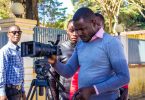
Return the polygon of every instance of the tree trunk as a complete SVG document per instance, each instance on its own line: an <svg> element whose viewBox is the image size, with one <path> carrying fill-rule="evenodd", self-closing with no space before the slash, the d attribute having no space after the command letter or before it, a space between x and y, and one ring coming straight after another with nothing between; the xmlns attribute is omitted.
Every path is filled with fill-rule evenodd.
<svg viewBox="0 0 145 100"><path fill-rule="evenodd" d="M37 3L38 5L38 0L32 0L33 3L32 4L33 9L32 7L33 11L33 15L34 13L33 17L36 21L37 19L37 24L39 27L39 21L38 12L38 8Z"/></svg>
<svg viewBox="0 0 145 100"><path fill-rule="evenodd" d="M113 33L112 30L112 18L110 16L109 21L109 33L112 34Z"/></svg>
<svg viewBox="0 0 145 100"><path fill-rule="evenodd" d="M38 0L26 0L26 18L29 19L37 20L37 25L39 25L38 11L38 7L37 6Z"/></svg>
<svg viewBox="0 0 145 100"><path fill-rule="evenodd" d="M32 0L26 0L26 18L29 19L33 19L33 15L32 4Z"/></svg>

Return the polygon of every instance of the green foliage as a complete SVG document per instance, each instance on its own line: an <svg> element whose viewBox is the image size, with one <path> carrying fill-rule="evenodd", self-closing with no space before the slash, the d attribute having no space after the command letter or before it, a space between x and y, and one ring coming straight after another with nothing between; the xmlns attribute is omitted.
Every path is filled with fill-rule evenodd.
<svg viewBox="0 0 145 100"><path fill-rule="evenodd" d="M46 0L44 1L42 0L39 5L39 17L41 22L44 26L46 25L48 27L55 27L60 28L62 29L64 25L63 24L63 23L66 18L65 16L66 8L64 8L62 7L62 3L60 2L57 1L59 0Z"/></svg>
<svg viewBox="0 0 145 100"><path fill-rule="evenodd" d="M0 0L0 18L4 19L9 17L10 10L9 6L10 0Z"/></svg>
<svg viewBox="0 0 145 100"><path fill-rule="evenodd" d="M100 10L100 6L97 6L100 4L94 0L71 0L75 2L73 2L75 10L75 11L81 7L87 7L91 9L95 12L97 12L97 10Z"/></svg>
<svg viewBox="0 0 145 100"><path fill-rule="evenodd" d="M129 6L122 8L120 12L119 21L125 23L125 25L129 26L133 24L133 22L134 24L137 19L139 15L139 14L136 9L135 10L133 5L129 5Z"/></svg>
<svg viewBox="0 0 145 100"><path fill-rule="evenodd" d="M135 27L140 27L140 29L144 29L145 28L145 24L143 23L145 23L145 19L138 11L134 5L128 5L128 6L121 8L120 13L119 19L119 23L123 23L126 27L126 29L130 28L134 26ZM144 12L145 14L145 11Z"/></svg>
<svg viewBox="0 0 145 100"><path fill-rule="evenodd" d="M9 13L7 12L5 11L7 10L0 9L0 19L5 19L9 17Z"/></svg>
<svg viewBox="0 0 145 100"><path fill-rule="evenodd" d="M145 3L144 5L142 1L141 3L141 0L72 0L73 3L75 7L74 6L75 10L75 11L79 8L83 6L91 8L94 12L101 11L101 12L105 18L105 23L106 28L105 29L110 32L112 32L111 29L116 22L120 23L125 24L123 25L127 28L133 27L131 26L135 24L139 27L143 29L144 29L145 18L144 14L145 16ZM119 19L116 18L120 17L119 18ZM119 6L120 4L120 8ZM145 0L142 0L143 1Z"/></svg>

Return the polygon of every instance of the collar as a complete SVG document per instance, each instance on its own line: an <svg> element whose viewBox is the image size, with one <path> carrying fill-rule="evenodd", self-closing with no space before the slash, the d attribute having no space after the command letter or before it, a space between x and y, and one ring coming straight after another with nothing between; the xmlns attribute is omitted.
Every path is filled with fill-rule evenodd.
<svg viewBox="0 0 145 100"><path fill-rule="evenodd" d="M21 48L19 46L14 44L10 41L8 42L9 48L10 48L14 50L18 50L17 51Z"/></svg>
<svg viewBox="0 0 145 100"><path fill-rule="evenodd" d="M103 38L104 30L103 28L100 28L98 32L94 35L90 41L92 41L98 38Z"/></svg>

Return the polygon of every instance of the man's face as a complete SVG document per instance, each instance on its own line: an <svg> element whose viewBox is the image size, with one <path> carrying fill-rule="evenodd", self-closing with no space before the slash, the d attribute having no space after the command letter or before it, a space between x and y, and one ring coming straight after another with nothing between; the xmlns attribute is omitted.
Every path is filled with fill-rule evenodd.
<svg viewBox="0 0 145 100"><path fill-rule="evenodd" d="M97 26L95 18L94 20L85 20L82 18L79 20L74 22L74 28L76 33L78 34L82 41L87 42L89 42L94 35L95 33L96 35L96 33L99 29L100 27Z"/></svg>
<svg viewBox="0 0 145 100"><path fill-rule="evenodd" d="M17 27L16 26L12 26L12 28L11 26L8 33L8 37L11 42L15 44L17 44L20 40L22 31Z"/></svg>
<svg viewBox="0 0 145 100"><path fill-rule="evenodd" d="M71 42L72 44L73 42L73 44L77 42L78 38L78 35L75 33L74 29L73 22L70 22L68 25L67 29L67 33L69 38Z"/></svg>

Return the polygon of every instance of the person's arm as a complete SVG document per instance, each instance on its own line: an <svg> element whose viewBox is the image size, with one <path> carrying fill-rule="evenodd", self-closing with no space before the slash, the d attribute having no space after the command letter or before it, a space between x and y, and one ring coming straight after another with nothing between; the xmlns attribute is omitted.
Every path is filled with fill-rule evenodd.
<svg viewBox="0 0 145 100"><path fill-rule="evenodd" d="M70 58L67 62L68 63L64 64L57 60L57 61L54 66L55 70L61 75L67 78L68 78L72 77L75 72L76 72L79 67L78 58L76 50L75 50Z"/></svg>
<svg viewBox="0 0 145 100"><path fill-rule="evenodd" d="M5 54L1 49L0 51L0 96L6 96L5 90L6 78L6 67L8 63L6 62L8 61L7 54Z"/></svg>
<svg viewBox="0 0 145 100"><path fill-rule="evenodd" d="M100 93L102 93L116 89L124 85L129 83L130 79L129 70L127 62L125 57L122 43L116 38L114 38L106 45L107 55L110 61L110 66L111 64L112 69L115 73L116 74L109 79L101 83L95 85L100 95Z"/></svg>

